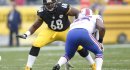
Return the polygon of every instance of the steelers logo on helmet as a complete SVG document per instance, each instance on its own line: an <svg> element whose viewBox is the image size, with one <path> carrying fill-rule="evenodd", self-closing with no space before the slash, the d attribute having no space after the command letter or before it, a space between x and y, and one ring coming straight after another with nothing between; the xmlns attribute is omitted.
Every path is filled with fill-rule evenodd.
<svg viewBox="0 0 130 70"><path fill-rule="evenodd" d="M47 9L49 11L53 11L55 9L57 0L43 0L43 4L46 10Z"/></svg>

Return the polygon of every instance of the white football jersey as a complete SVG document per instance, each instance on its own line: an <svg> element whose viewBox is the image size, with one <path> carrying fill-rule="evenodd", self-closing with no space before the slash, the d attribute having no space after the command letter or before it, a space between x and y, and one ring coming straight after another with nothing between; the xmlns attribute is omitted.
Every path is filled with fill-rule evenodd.
<svg viewBox="0 0 130 70"><path fill-rule="evenodd" d="M78 18L73 21L73 23L70 25L70 31L71 29L75 29L75 28L83 28L86 29L89 33L91 33L91 34L95 32L96 29L96 19L100 19L101 21L104 21L102 20L101 16L98 15L92 15L92 11L90 9L88 11L87 8L84 9L83 10L81 10L81 12L79 14ZM90 14L88 15L88 13ZM89 12L88 12L89 11ZM87 14L87 15L86 15Z"/></svg>

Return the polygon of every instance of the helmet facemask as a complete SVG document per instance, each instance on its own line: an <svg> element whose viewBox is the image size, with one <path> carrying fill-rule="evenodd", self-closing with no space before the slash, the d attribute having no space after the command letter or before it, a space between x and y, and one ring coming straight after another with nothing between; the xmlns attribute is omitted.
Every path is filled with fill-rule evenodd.
<svg viewBox="0 0 130 70"><path fill-rule="evenodd" d="M53 11L55 9L56 5L56 1L55 0L53 1L50 0L47 2L48 1L44 2L43 3L44 6L46 10L47 8L47 11Z"/></svg>

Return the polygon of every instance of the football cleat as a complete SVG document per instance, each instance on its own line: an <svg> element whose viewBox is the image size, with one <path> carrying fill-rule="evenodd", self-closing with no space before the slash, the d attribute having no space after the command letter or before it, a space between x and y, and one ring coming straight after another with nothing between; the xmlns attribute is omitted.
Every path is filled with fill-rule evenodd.
<svg viewBox="0 0 130 70"><path fill-rule="evenodd" d="M96 64L95 63L91 65L92 70L96 70Z"/></svg>
<svg viewBox="0 0 130 70"><path fill-rule="evenodd" d="M32 68L31 68L27 66L26 65L25 70L32 70Z"/></svg>
<svg viewBox="0 0 130 70"><path fill-rule="evenodd" d="M65 70L70 70L70 68L74 68L70 63L66 63L65 66Z"/></svg>
<svg viewBox="0 0 130 70"><path fill-rule="evenodd" d="M53 68L52 70L60 70L60 68L59 64L56 64Z"/></svg>

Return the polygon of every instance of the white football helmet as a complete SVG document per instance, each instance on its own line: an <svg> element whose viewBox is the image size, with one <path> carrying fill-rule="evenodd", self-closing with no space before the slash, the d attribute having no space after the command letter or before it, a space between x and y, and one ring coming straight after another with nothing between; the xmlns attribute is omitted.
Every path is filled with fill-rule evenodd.
<svg viewBox="0 0 130 70"><path fill-rule="evenodd" d="M91 9L87 8L85 8L81 9L81 10L78 17L79 18L86 16L93 15L93 13Z"/></svg>

